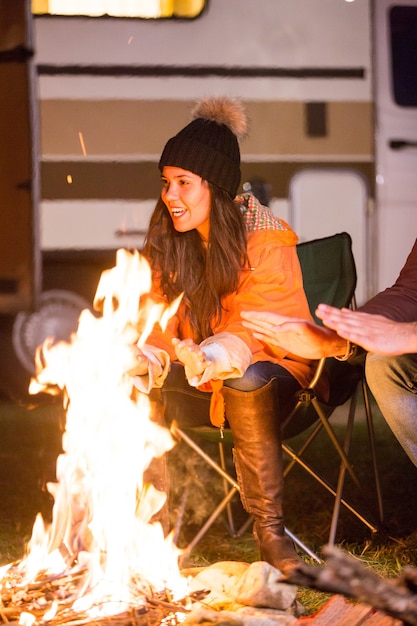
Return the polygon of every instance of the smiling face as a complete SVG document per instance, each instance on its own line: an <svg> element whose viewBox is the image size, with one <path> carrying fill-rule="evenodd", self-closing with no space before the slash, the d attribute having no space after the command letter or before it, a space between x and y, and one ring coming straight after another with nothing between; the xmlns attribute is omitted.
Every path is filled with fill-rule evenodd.
<svg viewBox="0 0 417 626"><path fill-rule="evenodd" d="M164 166L161 177L163 185L161 193L161 197L169 212L175 229L179 232L185 232L196 229L204 242L208 241L210 225L210 216L211 196L208 183L199 176L187 170L178 167Z"/></svg>

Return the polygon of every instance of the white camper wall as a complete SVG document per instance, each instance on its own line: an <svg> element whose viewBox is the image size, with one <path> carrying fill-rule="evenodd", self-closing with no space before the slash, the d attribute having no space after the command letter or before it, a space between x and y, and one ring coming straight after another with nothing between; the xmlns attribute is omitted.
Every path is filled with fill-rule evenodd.
<svg viewBox="0 0 417 626"><path fill-rule="evenodd" d="M375 128L376 164L376 237L375 264L377 268L377 292L394 283L417 237L417 104L404 106L395 101L393 85L393 68L391 48L390 12L397 8L406 7L407 12L414 15L414 20L409 20L407 25L410 29L408 33L413 48L417 39L417 0L408 0L404 2L395 2L391 0L373 0L374 27L375 81L376 86L375 97L376 117L378 122ZM404 78L409 80L409 94L416 94L416 52L413 57L410 50L409 61L413 68ZM391 147L391 140L402 141L402 147L398 149ZM401 46L406 45L407 34L404 30ZM403 69L399 66L398 71L404 75Z"/></svg>
<svg viewBox="0 0 417 626"><path fill-rule="evenodd" d="M369 30L369 5L367 0L359 0L349 3L341 0L263 0L210 0L207 8L200 17L194 20L154 20L74 18L36 18L36 60L37 64L52 63L59 65L134 65L143 64L220 65L279 67L338 67L369 66L370 53ZM369 98L370 75L365 82L359 81L349 89L350 97ZM325 82L316 94L320 99L327 98ZM302 94L302 81L294 82L295 91ZM341 80L339 87L348 91ZM166 88L159 95L167 97ZM176 91L171 97L180 97ZM270 89L276 85L272 82Z"/></svg>
<svg viewBox="0 0 417 626"><path fill-rule="evenodd" d="M225 94L244 98L251 114L251 136L242 145L242 159L246 167L269 173L275 164L301 167L315 162L335 164L370 163L372 159L369 114L371 84L368 0L307 0L210 0L206 11L196 20L148 20L39 17L35 18L36 50L42 118L42 157L44 176L67 177L71 182L62 182L63 193L50 193L42 201L42 249L116 248L128 242L140 247L143 237L138 235L124 239L116 235L123 227L131 233L146 230L150 207L157 197L89 197L77 196L77 185L82 177L78 172L88 166L108 172L111 164L152 164L158 178L157 163L164 141L187 121L187 112L196 98L207 95ZM306 138L303 133L303 106L312 101L328 102L328 138ZM271 206L284 217L288 217L288 190L282 187L272 195ZM363 68L363 75L344 77L341 71L347 68ZM347 116L358 130L341 128ZM176 68L177 72L167 76L159 73L160 68ZM205 68L205 74L191 73L192 68ZM336 70L335 76L326 77L327 70ZM232 68L231 72L221 75L221 68ZM326 215L319 215L319 221L326 222Z"/></svg>

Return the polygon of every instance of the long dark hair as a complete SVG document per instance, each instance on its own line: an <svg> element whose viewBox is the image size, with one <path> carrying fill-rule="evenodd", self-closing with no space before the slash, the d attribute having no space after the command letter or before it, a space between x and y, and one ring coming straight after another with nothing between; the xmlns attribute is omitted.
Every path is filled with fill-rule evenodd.
<svg viewBox="0 0 417 626"><path fill-rule="evenodd" d="M220 323L223 311L222 298L238 289L240 274L243 268L248 265L246 242L246 226L240 206L222 189L208 182L211 198L209 240L206 248L197 230L182 232L176 231L168 211L160 197L150 220L150 224L144 244L143 253L148 259L152 269L159 278L161 287L169 302L183 292L183 302L195 336L195 341L199 342L213 334L214 327Z"/></svg>

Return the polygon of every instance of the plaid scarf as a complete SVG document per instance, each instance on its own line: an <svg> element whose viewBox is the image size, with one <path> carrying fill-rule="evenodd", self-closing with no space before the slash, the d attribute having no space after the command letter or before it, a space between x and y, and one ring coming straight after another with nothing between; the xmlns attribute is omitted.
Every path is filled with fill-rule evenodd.
<svg viewBox="0 0 417 626"><path fill-rule="evenodd" d="M287 224L274 215L270 209L260 204L260 203L254 195L250 193L246 193L236 196L235 201L241 205L242 212L243 212L248 232L263 230L288 230L289 228Z"/></svg>

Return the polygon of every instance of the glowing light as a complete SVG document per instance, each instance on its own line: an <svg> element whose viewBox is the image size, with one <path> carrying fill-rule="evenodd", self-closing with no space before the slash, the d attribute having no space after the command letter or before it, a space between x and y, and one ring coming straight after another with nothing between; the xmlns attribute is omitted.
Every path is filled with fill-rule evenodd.
<svg viewBox="0 0 417 626"><path fill-rule="evenodd" d="M83 155L86 156L87 154L87 153L84 140L83 135L81 131L79 131L78 136L79 134L79 139Z"/></svg>
<svg viewBox="0 0 417 626"><path fill-rule="evenodd" d="M119 250L116 256L116 266L102 273L93 304L100 313L95 315L88 308L81 312L77 331L68 343L47 339L37 352L37 374L30 384L29 392L47 391L52 385L62 390L66 409L66 426L62 441L63 452L57 459L56 472L57 482L47 484L54 501L52 523L46 524L39 513L36 518L26 558L19 563L19 571L24 585L36 580L38 575L74 577L79 580L72 598L72 610L85 613L94 618L117 614L144 603L145 597L154 592L168 589L174 598L187 596L187 581L179 574L178 561L179 551L173 544L173 535L165 538L161 525L152 519L165 503L166 494L143 482L144 472L154 457L160 457L175 444L170 432L153 421L148 397L135 389L130 373L136 364L135 345L144 343L156 320L163 326L174 313L179 300L167 308L149 298L151 275L149 265L138 253ZM46 606L42 622L51 621L59 612L59 600ZM31 613L21 613L21 626L33 626L34 619ZM67 608L69 600L62 599Z"/></svg>
<svg viewBox="0 0 417 626"><path fill-rule="evenodd" d="M48 13L54 15L79 15L100 16L105 14L117 17L138 17L147 18L170 17L174 15L179 17L192 18L198 15L202 10L204 6L205 0L32 0L32 12L41 14Z"/></svg>

